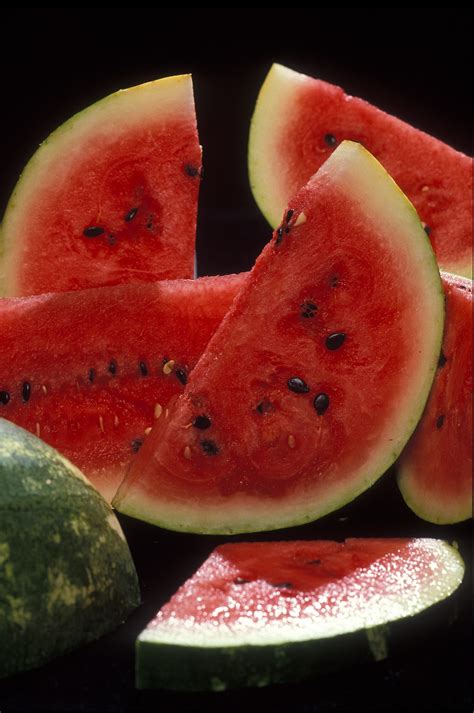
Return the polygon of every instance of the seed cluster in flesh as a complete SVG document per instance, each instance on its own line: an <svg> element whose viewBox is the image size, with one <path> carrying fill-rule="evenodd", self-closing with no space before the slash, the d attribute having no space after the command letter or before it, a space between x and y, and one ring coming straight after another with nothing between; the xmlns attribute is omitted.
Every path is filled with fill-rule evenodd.
<svg viewBox="0 0 474 713"><path fill-rule="evenodd" d="M12 390L0 389L0 406L5 407L9 405L13 407L18 396L23 405L27 406L36 393L44 397L52 387L44 384L35 384L30 380L24 380L21 384L20 390L18 395ZM117 359L111 359L104 370L89 368L87 375L86 382L78 375L75 380L78 390L84 388L85 383L94 384L99 376L106 376L112 379L119 375L130 376L130 368L120 368ZM162 374L166 376L174 375L177 380L184 386L187 382L187 368L183 366L177 366L175 361L164 357L157 371L157 375ZM142 377L155 376L147 361L139 360L137 374ZM136 437L130 443L131 453L137 453L143 442L143 437ZM99 415L98 420L100 430L104 433L104 419ZM36 423L36 436L41 437L41 425ZM8 409L2 410L0 415L8 416ZM102 379L101 388L107 388L107 384Z"/></svg>

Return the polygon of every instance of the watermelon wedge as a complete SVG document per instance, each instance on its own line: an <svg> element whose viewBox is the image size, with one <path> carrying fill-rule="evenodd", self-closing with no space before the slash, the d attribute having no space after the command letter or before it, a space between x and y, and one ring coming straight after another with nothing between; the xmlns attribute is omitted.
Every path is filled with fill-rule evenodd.
<svg viewBox="0 0 474 713"><path fill-rule="evenodd" d="M345 141L290 203L284 221L258 259L250 275L190 377L183 395L169 410L169 418L156 425L131 467L113 502L120 511L170 529L214 533L228 533L274 529L309 522L341 506L368 488L396 459L419 420L429 392L440 351L444 316L444 298L438 270L428 239L413 208L381 166L361 145Z"/></svg>
<svg viewBox="0 0 474 713"><path fill-rule="evenodd" d="M34 436L4 419L0 419L0 678L44 664L54 657L66 653L119 627L131 611L140 604L140 593L136 571L121 527L110 507L79 471L56 451Z"/></svg>
<svg viewBox="0 0 474 713"><path fill-rule="evenodd" d="M350 539L345 542L315 541L240 543L220 546L159 612L137 640L137 687L142 688L165 688L185 690L221 690L245 686L263 686L277 682L301 680L325 670L370 660L382 660L401 644L417 646L442 612L433 606L450 596L460 585L464 571L463 561L457 551L443 541L428 539Z"/></svg>
<svg viewBox="0 0 474 713"><path fill-rule="evenodd" d="M191 76L185 75L162 79L115 93L74 116L47 138L28 163L9 201L2 225L2 239L4 243L4 287L6 296L15 296L64 291L130 282L146 282L169 278L190 278L194 276L194 249L198 192L201 172L201 150L198 139Z"/></svg>
<svg viewBox="0 0 474 713"><path fill-rule="evenodd" d="M165 406L172 397L183 391L188 375L229 307L245 275L98 288L75 292L0 300L0 415L32 432L57 449L82 470L108 500L113 496L125 473L126 467L155 420L165 415Z"/></svg>
<svg viewBox="0 0 474 713"><path fill-rule="evenodd" d="M401 456L398 467L398 483L405 501L421 518L440 524L455 523L472 517L472 464L473 435L472 430L472 383L473 377L472 350L472 328L473 320L472 281L443 272L442 278L446 296L446 326L442 350L434 383L424 414L412 438Z"/></svg>
<svg viewBox="0 0 474 713"><path fill-rule="evenodd" d="M415 206L430 238L440 266L445 270L468 276L472 275L472 225L473 203L472 180L473 164L472 159L438 140L360 99L346 95L341 88L296 72L276 63L271 69L260 91L251 125L249 148L249 171L251 187L258 205L272 226L278 225L287 202L321 165L343 139L348 139L362 143L384 166Z"/></svg>

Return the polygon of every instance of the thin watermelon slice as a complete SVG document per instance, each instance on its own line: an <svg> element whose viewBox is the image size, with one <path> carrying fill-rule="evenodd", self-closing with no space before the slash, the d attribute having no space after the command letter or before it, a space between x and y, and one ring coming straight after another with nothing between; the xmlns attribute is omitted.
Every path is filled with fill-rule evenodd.
<svg viewBox="0 0 474 713"><path fill-rule="evenodd" d="M120 511L174 530L227 533L275 529L311 521L341 506L369 487L396 459L417 424L429 393L440 350L444 316L443 292L434 256L416 212L378 162L360 145L346 141L290 203L283 223L263 252L227 315L190 377L185 393L169 411L169 418L152 431L113 501Z"/></svg>
<svg viewBox="0 0 474 713"><path fill-rule="evenodd" d="M427 620L421 627L422 611L436 619L432 606L450 596L460 586L464 571L463 561L457 551L443 541L430 539L351 539L343 543L327 541L266 542L229 544L218 547L201 567L177 592L142 633L137 641L137 687L142 688L165 688L191 690L218 690L246 686L262 686L277 682L300 680L329 668L342 667L365 660L386 658L395 644L405 639L412 646L421 640L420 631L427 632Z"/></svg>
<svg viewBox="0 0 474 713"><path fill-rule="evenodd" d="M362 143L384 166L415 206L430 238L440 266L447 271L470 276L472 272L472 159L438 140L360 99L349 96L339 87L298 73L276 63L271 69L260 91L251 125L249 148L249 170L251 187L258 205L273 227L279 224L283 210L288 201L321 165L342 140L348 139Z"/></svg>
<svg viewBox="0 0 474 713"><path fill-rule="evenodd" d="M455 523L472 517L472 444L472 320L473 316L472 281L445 273L442 278L446 296L446 329L436 377L424 414L412 438L403 453L399 462L398 482L405 501L421 518L440 524Z"/></svg>
<svg viewBox="0 0 474 713"><path fill-rule="evenodd" d="M198 141L191 76L184 75L162 79L115 93L74 116L53 133L40 147L26 167L9 201L2 225L4 248L5 295L14 296L65 291L130 282L146 282L169 278L191 278L194 274L194 249L198 192L201 172L201 149Z"/></svg>
<svg viewBox="0 0 474 713"><path fill-rule="evenodd" d="M183 390L189 374L230 305L245 277L243 275L99 288L68 293L0 300L0 415L31 431L56 448L82 470L107 499L112 497L124 475L127 465L155 420L165 415L165 407L170 398Z"/></svg>

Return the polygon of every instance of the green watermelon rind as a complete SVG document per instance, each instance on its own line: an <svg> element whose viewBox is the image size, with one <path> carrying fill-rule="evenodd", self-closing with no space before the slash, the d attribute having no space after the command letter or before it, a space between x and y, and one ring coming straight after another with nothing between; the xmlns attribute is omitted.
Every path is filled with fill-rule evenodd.
<svg viewBox="0 0 474 713"><path fill-rule="evenodd" d="M47 137L29 159L18 180L9 199L0 227L0 295L15 296L15 237L17 232L15 222L18 202L24 209L28 204L28 196L34 192L42 173L47 169L49 162L62 152L64 156L71 150L69 133L75 133L75 144L80 143L81 132L86 136L90 127L101 118L112 122L117 114L124 113L130 115L135 113L138 117L153 110L155 116L171 114L175 105L179 112L183 112L187 104L193 105L192 79L190 73L167 77L117 91L76 113L64 122ZM161 106L153 106L155 92Z"/></svg>
<svg viewBox="0 0 474 713"><path fill-rule="evenodd" d="M189 628L189 646L182 643L178 644L160 640L158 635L154 635L153 628L143 631L136 643L136 684L138 689L157 688L192 691L223 691L229 689L247 687L260 687L275 683L299 682L325 672L358 664L382 661L394 654L403 653L407 646L422 645L425 638L438 634L440 629L450 624L456 616L464 570L464 562L458 551L444 541L432 541L439 550L439 559L445 567L442 586L427 587L424 600L409 608L404 615L385 620L378 610L374 610L374 626L356 628L320 639L301 638L301 632L292 640L270 638L265 641L266 627L258 631L261 642L257 645L240 640L235 631L235 642L226 646L214 644L211 630L205 645L192 645L193 631Z"/></svg>
<svg viewBox="0 0 474 713"><path fill-rule="evenodd" d="M7 421L0 419L0 641L0 678L43 665L50 660L115 629L140 602L138 580L129 549L112 509L77 469L59 454L34 436Z"/></svg>
<svg viewBox="0 0 474 713"><path fill-rule="evenodd" d="M146 494L131 488L126 477L111 504L122 513L174 531L224 535L273 530L306 524L322 517L342 507L363 493L381 477L395 462L415 429L422 415L435 375L442 342L444 323L444 292L436 259L430 242L413 205L377 160L361 146L353 142L344 141L319 171L325 171L330 162L334 165L341 155L341 166L344 171L343 161L350 155L354 158L354 165L367 171L365 177L359 172L356 190L365 198L376 180L383 186L379 196L371 198L373 210L383 212L391 200L396 220L409 225L410 239L417 242L417 249L414 253L424 274L425 289L430 291L437 318L428 322L426 330L431 330L430 340L432 344L430 363L426 363L423 380L418 386L416 402L412 406L397 440L392 442L382 461L372 465L369 471L349 489L343 482L340 493L334 486L332 494L323 503L309 501L305 497L299 508L293 503L287 516L283 515L282 503L268 515L263 505L259 518L248 514L256 501L248 499L241 504L242 515L240 520L234 517L231 523L225 497L215 501L211 524L196 516L197 509L193 503L186 505L178 501L167 502L165 506L167 517L162 514L157 516L153 503L148 501ZM216 513L222 513L222 523L216 522ZM335 170L340 170L337 163Z"/></svg>

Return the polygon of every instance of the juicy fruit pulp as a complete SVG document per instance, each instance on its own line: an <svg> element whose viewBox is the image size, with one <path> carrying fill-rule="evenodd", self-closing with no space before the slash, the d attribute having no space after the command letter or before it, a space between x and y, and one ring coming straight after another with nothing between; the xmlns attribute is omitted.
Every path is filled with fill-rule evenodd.
<svg viewBox="0 0 474 713"><path fill-rule="evenodd" d="M136 285L125 285L66 293L2 300L0 304L0 415L24 427L58 449L85 473L106 498L112 498L134 453L139 449L147 431L157 419L165 415L165 408L170 398L183 391L188 376L223 317L245 277L241 275Z"/></svg>
<svg viewBox="0 0 474 713"><path fill-rule="evenodd" d="M377 158L413 203L426 227L440 266L444 269L461 274L472 275L472 159L438 140L389 115L360 99L346 95L341 88L298 73L280 65L273 65L260 92L252 121L249 145L249 169L251 186L257 203L273 227L277 226L286 203L322 164L343 139L360 142Z"/></svg>
<svg viewBox="0 0 474 713"><path fill-rule="evenodd" d="M398 465L399 470L398 479L400 489L408 505L422 518L440 524L459 522L472 516L472 351L472 319L473 315L472 284L470 280L444 273L442 277L446 298L446 327L437 373L424 414L412 438L403 453Z"/></svg>
<svg viewBox="0 0 474 713"><path fill-rule="evenodd" d="M249 277L189 379L185 392L170 410L168 420L156 425L134 462L113 503L121 511L171 529L208 532L233 532L272 529L310 521L341 506L370 486L394 461L413 431L428 396L440 349L444 315L442 287L432 251L415 211L380 165L360 146L346 141L290 204L283 223L257 261Z"/></svg>
<svg viewBox="0 0 474 713"><path fill-rule="evenodd" d="M118 627L140 600L137 577L127 544L115 515L105 501L76 468L50 447L22 429L0 418L0 677L41 665L51 659Z"/></svg>
<svg viewBox="0 0 474 713"><path fill-rule="evenodd" d="M460 555L444 541L425 539L350 539L345 542L315 541L239 543L220 546L159 612L137 641L137 685L142 688L222 689L229 687L265 685L280 681L301 679L331 665L347 666L352 649L360 659L371 653L376 660L388 656L392 642L388 625L402 619L410 618L449 596L462 582L464 567Z"/></svg>
<svg viewBox="0 0 474 713"><path fill-rule="evenodd" d="M197 204L201 167L201 150L198 140L191 77L184 75L160 80L115 93L73 117L52 134L40 147L26 167L9 202L2 226L4 246L5 295L12 296L64 291L129 282L146 282L169 278L191 278L194 274L194 250Z"/></svg>

